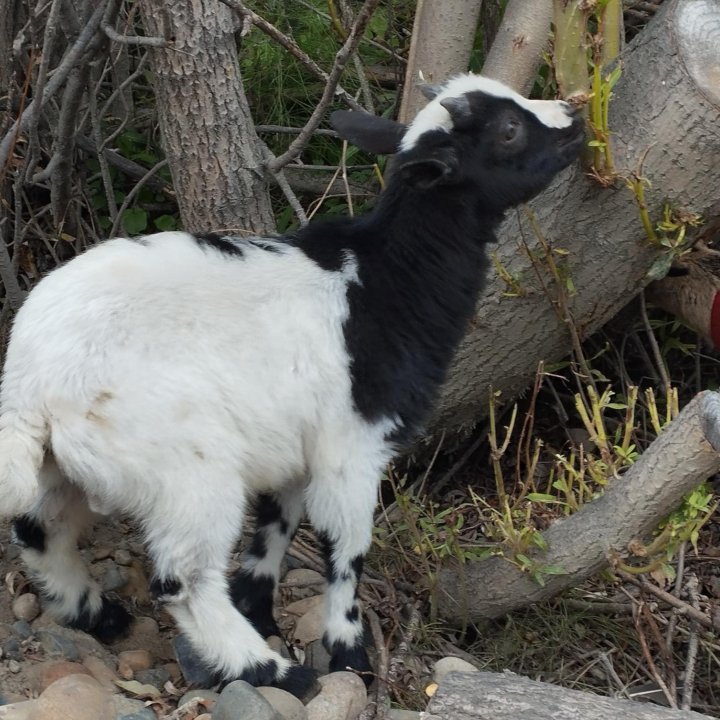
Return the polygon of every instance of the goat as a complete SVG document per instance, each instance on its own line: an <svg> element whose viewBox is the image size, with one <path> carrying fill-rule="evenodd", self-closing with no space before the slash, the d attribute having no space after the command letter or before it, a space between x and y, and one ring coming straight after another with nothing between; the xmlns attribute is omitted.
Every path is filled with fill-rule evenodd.
<svg viewBox="0 0 720 720"><path fill-rule="evenodd" d="M428 414L484 284L488 262L485 250L506 210L531 198L576 158L583 142L582 121L563 101L529 101L494 80L466 74L426 91L431 100L409 126L361 113L336 112L331 120L341 136L374 153L396 153L394 170L374 209L363 217L317 222L280 238L246 238L173 232L105 241L46 276L30 294L15 320L7 353L0 399L0 509L15 518L12 532L52 611L62 621L109 640L126 630L131 617L119 603L103 596L82 562L75 541L97 514L124 513L140 523L154 567L151 590L168 608L195 651L222 681L241 678L255 685L276 685L301 696L314 680L310 671L294 665L269 648L262 637L278 633L271 606L280 563L305 510L322 544L327 563L325 643L334 669L370 670L356 588L369 545L379 482L385 463L417 434ZM249 501L255 497L258 526L238 572L229 580L225 571Z"/></svg>

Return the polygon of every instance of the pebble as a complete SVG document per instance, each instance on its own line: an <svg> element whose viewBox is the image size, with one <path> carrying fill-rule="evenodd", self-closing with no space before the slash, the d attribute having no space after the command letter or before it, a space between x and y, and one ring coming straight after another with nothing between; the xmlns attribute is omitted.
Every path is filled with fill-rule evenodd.
<svg viewBox="0 0 720 720"><path fill-rule="evenodd" d="M37 634L39 640L48 655L59 655L72 662L76 662L80 660L80 653L76 644L68 638L60 634L46 630L40 630Z"/></svg>
<svg viewBox="0 0 720 720"><path fill-rule="evenodd" d="M156 668L151 668L144 670L140 670L136 672L134 677L139 683L151 685L161 690L170 679L170 673L165 668L160 667Z"/></svg>
<svg viewBox="0 0 720 720"><path fill-rule="evenodd" d="M320 601L299 618L295 626L293 636L296 641L303 644L307 644L322 637L325 629L325 608L321 596Z"/></svg>
<svg viewBox="0 0 720 720"><path fill-rule="evenodd" d="M215 673L210 670L194 649L187 638L182 634L175 637L173 642L177 661L186 682L190 685L202 687L211 686L216 684Z"/></svg>
<svg viewBox="0 0 720 720"><path fill-rule="evenodd" d="M106 664L103 660L95 656L89 655L83 660L83 664L94 678L98 681L100 685L110 692L119 692L119 688L115 682L117 676L113 669Z"/></svg>
<svg viewBox="0 0 720 720"><path fill-rule="evenodd" d="M317 639L307 644L305 650L304 666L312 668L318 672L320 676L329 674L330 670L329 667L331 657L325 648L321 639Z"/></svg>
<svg viewBox="0 0 720 720"><path fill-rule="evenodd" d="M210 711L220 695L216 692L208 689L196 689L189 691L182 696L178 702L178 707L179 707L189 702L195 698L201 698L204 706Z"/></svg>
<svg viewBox="0 0 720 720"><path fill-rule="evenodd" d="M21 660L23 656L20 648L20 644L17 638L10 638L2 644L2 657L12 660Z"/></svg>
<svg viewBox="0 0 720 720"><path fill-rule="evenodd" d="M450 656L439 659L435 664L433 674L433 681L440 684L450 672L477 672L477 668L470 663L462 659Z"/></svg>
<svg viewBox="0 0 720 720"><path fill-rule="evenodd" d="M367 692L363 680L358 676L352 673L343 671L332 673L318 679L322 689L320 693L307 704L306 708L308 720L355 720L365 707L367 703Z"/></svg>
<svg viewBox="0 0 720 720"><path fill-rule="evenodd" d="M318 572L314 570L306 568L290 570L287 574L284 579L288 596L291 600L295 601L317 595L323 592L325 580L323 576Z"/></svg>
<svg viewBox="0 0 720 720"><path fill-rule="evenodd" d="M321 595L317 595L310 597L301 599L288 604L283 610L286 614L292 615L296 617L300 617L319 605L324 604L324 597Z"/></svg>
<svg viewBox="0 0 720 720"><path fill-rule="evenodd" d="M207 713L203 713L203 714L196 716L195 720L212 720L212 715Z"/></svg>
<svg viewBox="0 0 720 720"><path fill-rule="evenodd" d="M283 720L282 716L278 714L269 702L254 687L243 681L238 680L227 685L216 702L212 714L212 720Z"/></svg>
<svg viewBox="0 0 720 720"><path fill-rule="evenodd" d="M152 708L146 706L143 701L126 697L122 695L117 695L112 698L112 703L111 716L106 720L157 720L157 717Z"/></svg>
<svg viewBox="0 0 720 720"><path fill-rule="evenodd" d="M38 617L40 613L40 606L38 598L34 593L23 593L14 599L12 605L12 610L13 614L17 620L23 620L30 622Z"/></svg>
<svg viewBox="0 0 720 720"><path fill-rule="evenodd" d="M150 708L143 708L143 711L118 716L117 720L157 720L157 716L155 712ZM209 718L212 717L208 715L205 717ZM197 716L195 720L198 720Z"/></svg>
<svg viewBox="0 0 720 720"><path fill-rule="evenodd" d="M32 715L33 720L65 720L71 718L75 720L109 720L110 695L91 676L75 674L61 678L48 687L39 697L35 710Z"/></svg>
<svg viewBox="0 0 720 720"><path fill-rule="evenodd" d="M26 620L19 620L12 624L13 631L17 637L23 640L28 639L33 636L33 630L28 621Z"/></svg>
<svg viewBox="0 0 720 720"><path fill-rule="evenodd" d="M104 572L100 581L103 591L108 592L115 591L122 587L127 583L128 577L127 570L110 561Z"/></svg>
<svg viewBox="0 0 720 720"><path fill-rule="evenodd" d="M390 709L386 716L388 720L421 720L421 713L419 712L399 709Z"/></svg>
<svg viewBox="0 0 720 720"><path fill-rule="evenodd" d="M39 694L55 682L61 678L71 675L79 674L84 675L91 675L90 671L83 665L75 662L71 662L63 660L52 660L38 663L30 668L29 673L32 689Z"/></svg>
<svg viewBox="0 0 720 720"><path fill-rule="evenodd" d="M124 679L129 680L134 678L137 671L147 670L153 666L153 658L149 651L141 649L122 651L117 656L118 661L117 666L118 674Z"/></svg>
<svg viewBox="0 0 720 720"><path fill-rule="evenodd" d="M286 643L282 638L276 635L272 635L265 639L270 648L278 653L283 657L290 660L294 660Z"/></svg>
<svg viewBox="0 0 720 720"><path fill-rule="evenodd" d="M168 657L168 659L172 658L172 650L169 644L165 640L160 637L160 632L158 624L153 618L142 616L134 619L128 636L120 639L113 644L113 648L115 652L120 652L128 650L135 650L141 648L151 650L155 656L163 658Z"/></svg>
<svg viewBox="0 0 720 720"><path fill-rule="evenodd" d="M133 560L128 568L123 568L126 574L127 580L118 590L119 594L125 597L131 598L137 603L143 605L153 602L149 590L149 582L140 561Z"/></svg>
<svg viewBox="0 0 720 720"><path fill-rule="evenodd" d="M284 720L307 720L307 712L304 705L298 698L284 690L273 687L259 687L258 691Z"/></svg>
<svg viewBox="0 0 720 720"><path fill-rule="evenodd" d="M19 662L15 659L11 659L8 663L8 669L10 673L16 674L20 672L21 666Z"/></svg>

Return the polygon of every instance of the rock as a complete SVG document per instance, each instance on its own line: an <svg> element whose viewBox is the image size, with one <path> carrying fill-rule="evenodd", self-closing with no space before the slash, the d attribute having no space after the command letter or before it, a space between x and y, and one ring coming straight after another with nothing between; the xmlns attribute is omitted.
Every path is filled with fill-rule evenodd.
<svg viewBox="0 0 720 720"><path fill-rule="evenodd" d="M212 713L212 720L283 720L282 716L278 714L269 702L254 687L243 681L238 680L227 685L222 692L216 703Z"/></svg>
<svg viewBox="0 0 720 720"><path fill-rule="evenodd" d="M101 686L110 692L119 692L119 688L115 682L117 676L113 669L106 664L102 659L91 655L87 657L83 660L83 664L94 678L98 681Z"/></svg>
<svg viewBox="0 0 720 720"><path fill-rule="evenodd" d="M170 672L161 667L136 671L134 677L138 682L151 685L161 690L170 679Z"/></svg>
<svg viewBox="0 0 720 720"><path fill-rule="evenodd" d="M111 711L107 720L157 720L157 716L151 708L146 706L143 701L127 697L123 695L115 695L112 699Z"/></svg>
<svg viewBox="0 0 720 720"><path fill-rule="evenodd" d="M173 652L170 642L161 636L158 624L152 617L137 617L134 621L128 636L117 641L112 646L115 652L120 652L128 650L145 649L151 652L155 658L173 660Z"/></svg>
<svg viewBox="0 0 720 720"><path fill-rule="evenodd" d="M367 703L367 692L363 680L358 676L349 672L335 672L320 678L321 692L307 704L306 708L308 720L355 720L362 711Z"/></svg>
<svg viewBox="0 0 720 720"><path fill-rule="evenodd" d="M12 624L13 631L16 636L22 640L28 639L34 635L33 630L28 621L26 620L19 620Z"/></svg>
<svg viewBox="0 0 720 720"><path fill-rule="evenodd" d="M32 666L28 674L31 682L32 689L39 694L59 679L73 674L90 675L89 670L83 665L78 663L61 660L51 660L42 662Z"/></svg>
<svg viewBox="0 0 720 720"><path fill-rule="evenodd" d="M315 669L321 675L326 675L330 673L329 666L331 657L325 648L320 638L307 644L305 650L304 666Z"/></svg>
<svg viewBox="0 0 720 720"><path fill-rule="evenodd" d="M76 662L80 660L80 652L75 642L64 635L53 631L45 630L41 630L37 634L39 640L48 655L53 656L61 655L64 659L72 662Z"/></svg>
<svg viewBox="0 0 720 720"><path fill-rule="evenodd" d="M125 597L132 598L138 603L142 605L152 603L152 598L149 591L149 582L140 561L132 560L130 566L125 568L127 580L118 590L119 594Z"/></svg>
<svg viewBox="0 0 720 720"><path fill-rule="evenodd" d="M12 605L12 610L13 614L17 620L23 620L30 622L35 619L40 615L40 606L38 598L34 593L23 593L14 599Z"/></svg>
<svg viewBox="0 0 720 720"><path fill-rule="evenodd" d="M318 595L322 593L324 589L325 579L321 574L314 570L304 568L289 570L283 581L289 598L294 601Z"/></svg>
<svg viewBox="0 0 720 720"><path fill-rule="evenodd" d="M477 672L477 667L464 660L453 656L449 656L440 659L435 663L433 671L433 681L440 684L450 672Z"/></svg>
<svg viewBox="0 0 720 720"><path fill-rule="evenodd" d="M386 713L387 720L421 720L421 712L397 709L391 709Z"/></svg>
<svg viewBox="0 0 720 720"><path fill-rule="evenodd" d="M306 645L307 644L322 637L324 632L325 616L325 605L321 596L321 601L317 603L308 611L299 618L295 626L293 636L296 641Z"/></svg>
<svg viewBox="0 0 720 720"><path fill-rule="evenodd" d="M3 642L1 656L10 660L22 660L23 656L18 638L11 638Z"/></svg>
<svg viewBox="0 0 720 720"><path fill-rule="evenodd" d="M295 696L281 689L272 687L259 687L258 691L284 720L307 720L307 712L302 702Z"/></svg>
<svg viewBox="0 0 720 720"><path fill-rule="evenodd" d="M286 642L280 637L276 635L273 635L266 638L266 642L271 649L275 651L283 657L290 660L296 659L292 656Z"/></svg>
<svg viewBox="0 0 720 720"><path fill-rule="evenodd" d="M178 635L174 641L175 652L177 661L186 682L190 685L201 687L212 686L216 684L216 679L215 672L210 668L204 662L195 651L190 642L184 635Z"/></svg>
<svg viewBox="0 0 720 720"><path fill-rule="evenodd" d="M323 595L316 595L311 597L306 598L290 603L283 608L283 612L294 616L299 617L305 614L317 606L317 605L324 604L324 599Z"/></svg>
<svg viewBox="0 0 720 720"><path fill-rule="evenodd" d="M196 716L195 720L212 720L212 715L207 713L203 713L203 714Z"/></svg>
<svg viewBox="0 0 720 720"><path fill-rule="evenodd" d="M175 683L179 681L181 677L181 673L179 665L175 662L167 662L161 666L167 671L170 678L171 682Z"/></svg>
<svg viewBox="0 0 720 720"><path fill-rule="evenodd" d="M0 720L39 720L37 713L38 705L39 700L32 700L15 703L0 706Z"/></svg>
<svg viewBox="0 0 720 720"><path fill-rule="evenodd" d="M14 659L8 661L7 667L10 673L17 674L21 671L21 667L20 662Z"/></svg>
<svg viewBox="0 0 720 720"><path fill-rule="evenodd" d="M75 720L110 720L111 716L110 706L112 697L89 675L76 675L62 677L47 688L38 699L36 709L32 716L34 720L65 720L71 718Z"/></svg>
<svg viewBox="0 0 720 720"><path fill-rule="evenodd" d="M124 679L129 680L134 678L137 671L147 670L153 666L153 658L149 651L141 649L131 650L121 651L118 656L117 672Z"/></svg>
<svg viewBox="0 0 720 720"><path fill-rule="evenodd" d="M122 716L117 716L117 720L157 720L157 715L151 708L145 707L139 712L120 715ZM210 714L203 717L211 718ZM197 716L195 720L199 720Z"/></svg>
<svg viewBox="0 0 720 720"><path fill-rule="evenodd" d="M115 561L118 565L125 566L130 566L132 562L132 557L129 551L126 549L119 548L114 552L113 556Z"/></svg>
<svg viewBox="0 0 720 720"><path fill-rule="evenodd" d="M189 691L182 696L178 702L178 708L196 698L200 698L203 702L203 706L211 711L220 694L214 691L206 689L196 689Z"/></svg>

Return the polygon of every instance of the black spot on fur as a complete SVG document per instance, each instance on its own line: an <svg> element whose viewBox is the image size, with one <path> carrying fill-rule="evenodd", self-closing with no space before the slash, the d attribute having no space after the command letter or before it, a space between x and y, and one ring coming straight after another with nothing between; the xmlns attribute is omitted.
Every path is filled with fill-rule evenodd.
<svg viewBox="0 0 720 720"><path fill-rule="evenodd" d="M283 252L283 246L278 242L274 242L264 238L244 238L243 242L254 246L265 251L273 253L279 253Z"/></svg>
<svg viewBox="0 0 720 720"><path fill-rule="evenodd" d="M357 555L351 562L351 566L356 578L358 582L362 574L364 559L363 555Z"/></svg>
<svg viewBox="0 0 720 720"><path fill-rule="evenodd" d="M161 578L155 577L150 581L149 590L152 596L156 599L168 598L177 595L182 588L182 583L178 578L174 577Z"/></svg>
<svg viewBox="0 0 720 720"><path fill-rule="evenodd" d="M251 623L258 632L265 638L274 635L280 636L280 630L272 614L274 583L274 579L269 576L255 576L248 572L241 569L234 574L230 582L230 594L232 602L236 607Z"/></svg>
<svg viewBox="0 0 720 720"><path fill-rule="evenodd" d="M288 522L283 518L281 506L274 495L266 493L258 495L255 503L257 523L258 530L263 527L276 523L278 523L281 534L287 534L289 529Z"/></svg>
<svg viewBox="0 0 720 720"><path fill-rule="evenodd" d="M240 258L244 256L242 247L238 244L232 241L229 237L220 235L213 233L207 233L203 234L198 234L194 235L196 241L201 248L211 248L223 253Z"/></svg>
<svg viewBox="0 0 720 720"><path fill-rule="evenodd" d="M323 642L328 652L331 656L329 667L331 672L345 671L349 669L360 674L367 687L371 684L374 678L371 665L365 647L359 641L356 645L348 647L343 643L337 642L331 645L328 645L327 637L323 637Z"/></svg>
<svg viewBox="0 0 720 720"><path fill-rule="evenodd" d="M359 608L357 606L353 606L351 609L346 612L346 618L348 621L353 623L358 621L360 616Z"/></svg>
<svg viewBox="0 0 720 720"><path fill-rule="evenodd" d="M21 547L35 550L39 552L44 552L46 545L46 534L42 526L33 518L29 515L24 515L15 519L12 525L13 541Z"/></svg>
<svg viewBox="0 0 720 720"><path fill-rule="evenodd" d="M316 536L320 544L325 563L326 577L329 584L337 582L338 576L332 557L334 546L334 544L326 533L320 531L316 531Z"/></svg>

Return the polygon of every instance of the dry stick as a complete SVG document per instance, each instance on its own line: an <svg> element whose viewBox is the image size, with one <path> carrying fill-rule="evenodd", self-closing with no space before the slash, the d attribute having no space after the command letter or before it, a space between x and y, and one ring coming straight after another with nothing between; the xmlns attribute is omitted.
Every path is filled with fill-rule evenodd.
<svg viewBox="0 0 720 720"><path fill-rule="evenodd" d="M651 583L641 578L621 570L617 569L614 572L619 575L622 579L633 584L642 589L649 592L670 605L676 608L683 614L695 621L706 628L720 630L720 622L714 620L698 609Z"/></svg>
<svg viewBox="0 0 720 720"><path fill-rule="evenodd" d="M349 58L356 48L369 21L375 9L379 3L379 0L366 0L358 13L354 24L345 42L336 55L334 63L320 101L302 131L290 145L287 151L273 161L268 167L272 172L276 172L297 157L302 151L310 138L319 125L326 110L335 95L337 85L347 62Z"/></svg>
<svg viewBox="0 0 720 720"><path fill-rule="evenodd" d="M257 125L255 128L257 132L285 134L290 134L297 135L302 132L302 128L298 128L275 125ZM318 128L314 134L320 136L339 137L336 131L329 129L322 129Z"/></svg>
<svg viewBox="0 0 720 720"><path fill-rule="evenodd" d="M152 47L157 48L167 48L173 44L161 37L139 36L126 36L119 33L108 23L103 23L101 28L108 38L112 41L127 45L135 45Z"/></svg>
<svg viewBox="0 0 720 720"><path fill-rule="evenodd" d="M256 27L274 40L283 47L316 77L327 83L330 81L330 75L323 70L289 37L284 34L273 25L262 17L246 7L244 3L239 0L219 0L240 15L244 19L249 19ZM336 92L348 106L357 111L363 111L362 106L346 91L337 84Z"/></svg>
<svg viewBox="0 0 720 720"><path fill-rule="evenodd" d="M695 622L691 622L690 637L689 636L685 674L685 678L681 706L681 710L690 710L691 708L695 674L696 661L698 649L698 635ZM695 575L691 575L687 584L687 591L694 609L699 610L698 591L698 580Z"/></svg>
<svg viewBox="0 0 720 720"><path fill-rule="evenodd" d="M26 130L38 104L40 109L56 94L80 59L99 28L107 3L101 2L91 16L75 42L66 54L48 81L41 97L33 99L26 107L22 114L13 124L7 132L0 143L0 168L5 166L11 149L18 135Z"/></svg>
<svg viewBox="0 0 720 720"><path fill-rule="evenodd" d="M138 193L149 179L154 176L157 172L168 164L168 160L164 159L156 163L150 170L148 170L145 174L136 184L126 196L122 204L118 210L110 232L111 237L115 236L122 222L122 218L125 211Z"/></svg>
<svg viewBox="0 0 720 720"><path fill-rule="evenodd" d="M683 542L679 548L676 572L676 578L674 588L674 592L676 596L680 595L684 579L685 557L687 542ZM667 652L671 653L674 633L677 625L678 615L674 612L671 616L666 632L665 645Z"/></svg>
<svg viewBox="0 0 720 720"><path fill-rule="evenodd" d="M285 196L289 204L299 221L302 227L308 224L308 218L299 200L290 185L283 171L280 170L272 173L273 178ZM271 150L262 140L258 138L258 142L263 156L263 161L266 167L270 164L275 157Z"/></svg>
<svg viewBox="0 0 720 720"><path fill-rule="evenodd" d="M677 709L676 699L670 691L660 674L656 666L648 645L646 637L641 625L639 615L635 615L634 621L641 647L642 653L646 661L648 668L650 674L662 691L671 708ZM647 605L643 605L643 609L646 609Z"/></svg>
<svg viewBox="0 0 720 720"><path fill-rule="evenodd" d="M0 219L0 277L5 289L5 302L3 308L3 314L7 309L18 310L23 303L25 295L19 285L13 264L8 251L5 230L9 218L6 216Z"/></svg>
<svg viewBox="0 0 720 720"><path fill-rule="evenodd" d="M376 613L371 608L366 608L365 612L371 631L378 655L376 681L376 696L374 701L370 701L357 720L383 720L389 705L387 684L388 678L388 655L379 619Z"/></svg>
<svg viewBox="0 0 720 720"><path fill-rule="evenodd" d="M647 312L645 297L644 293L640 293L640 307L643 324L647 334L650 345L652 349L659 372L663 382L665 395L669 394L670 386L670 380L666 365L651 326Z"/></svg>

